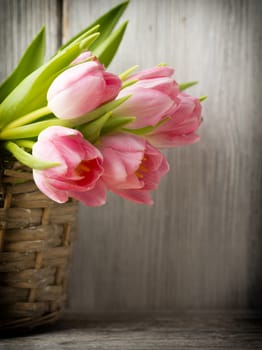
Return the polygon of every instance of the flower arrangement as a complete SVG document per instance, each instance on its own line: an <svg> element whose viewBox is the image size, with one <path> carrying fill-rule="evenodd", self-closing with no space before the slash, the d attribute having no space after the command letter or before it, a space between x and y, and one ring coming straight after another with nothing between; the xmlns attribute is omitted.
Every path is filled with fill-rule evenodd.
<svg viewBox="0 0 262 350"><path fill-rule="evenodd" d="M136 203L152 204L151 192L157 188L161 179L168 171L169 165L161 150L172 147L195 143L199 138L196 132L201 123L201 103L206 97L198 98L189 95L183 91L197 82L179 84L173 79L174 69L164 64L137 72L137 65L118 75L106 70L115 54L124 34L127 23L123 23L118 29L113 30L127 5L125 1L109 11L61 47L58 51L47 63L43 63L45 40L45 32L43 28L30 45L14 71L0 87L0 143L1 153L14 158L32 169L33 177L38 188L51 199L59 203L65 203L70 197L80 201L88 206L99 206L105 204L107 190Z"/></svg>

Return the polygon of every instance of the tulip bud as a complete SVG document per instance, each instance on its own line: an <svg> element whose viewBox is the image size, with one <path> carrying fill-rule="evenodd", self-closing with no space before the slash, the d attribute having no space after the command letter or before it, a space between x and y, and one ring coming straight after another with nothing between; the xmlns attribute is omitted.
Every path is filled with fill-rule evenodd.
<svg viewBox="0 0 262 350"><path fill-rule="evenodd" d="M114 74L106 72L101 64L95 61L89 61L71 67L59 75L52 83L47 94L48 106L53 113L59 118L64 119L73 119L83 115L93 110L100 105L106 102L114 99L117 95L121 87L121 80Z"/></svg>
<svg viewBox="0 0 262 350"><path fill-rule="evenodd" d="M161 148L167 148L194 143L198 141L200 137L195 133L199 127L201 123L201 114L202 108L199 99L196 98L185 93L181 93L177 95L178 101L176 108L167 120L157 127L155 128L153 132L148 134L146 137L149 142L156 147Z"/></svg>
<svg viewBox="0 0 262 350"><path fill-rule="evenodd" d="M136 81L133 85L127 87L121 90L119 97L122 97L131 94L131 98L129 99L120 106L114 110L113 115L116 116L132 116L137 117L135 121L129 125L130 129L144 128L150 126L154 126L170 113L170 111L176 106L176 97L179 91L178 85L172 77L174 70L169 67L158 66L151 69L146 70L130 75L127 81Z"/></svg>

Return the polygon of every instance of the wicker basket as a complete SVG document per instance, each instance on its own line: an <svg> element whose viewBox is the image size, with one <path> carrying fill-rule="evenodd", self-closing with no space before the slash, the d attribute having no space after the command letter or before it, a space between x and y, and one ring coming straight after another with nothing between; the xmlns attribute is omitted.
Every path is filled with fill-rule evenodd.
<svg viewBox="0 0 262 350"><path fill-rule="evenodd" d="M72 243L76 237L77 202L71 201L62 205L54 202L41 193L33 182L31 170L16 162L2 162L0 188L0 311L0 331L15 328L29 328L54 321L60 316L65 304L69 266L72 250Z"/></svg>

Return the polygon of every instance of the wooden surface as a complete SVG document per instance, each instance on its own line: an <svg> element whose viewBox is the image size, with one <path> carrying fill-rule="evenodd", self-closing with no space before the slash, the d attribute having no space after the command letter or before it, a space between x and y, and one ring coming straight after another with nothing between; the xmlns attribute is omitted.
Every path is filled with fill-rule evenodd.
<svg viewBox="0 0 262 350"><path fill-rule="evenodd" d="M201 142L196 145L167 151L171 169L154 195L155 203L153 207L139 206L110 195L106 206L99 208L80 208L79 237L76 247L72 270L69 306L70 311L86 313L123 311L128 312L145 312L194 308L220 309L254 307L261 307L262 277L262 217L261 213L262 195L262 115L261 110L262 2L258 0L160 0L132 0L125 15L130 21L126 37L110 70L117 73L137 63L143 68L167 61L176 68L177 81L199 80L200 84L190 90L193 95L209 95L203 110L204 123L200 130ZM76 0L72 1L32 0L0 0L0 78L4 77L14 66L26 45L45 22L47 26L48 42L48 57L58 44L84 27L96 17L120 1L114 0Z"/></svg>
<svg viewBox="0 0 262 350"><path fill-rule="evenodd" d="M262 335L261 331L262 321L261 315L243 314L236 313L229 315L204 314L200 315L192 314L175 316L171 317L166 316L162 316L140 319L138 322L136 319L108 321L91 321L87 319L67 318L55 325L51 326L35 331L31 334L21 334L5 335L3 339L0 339L0 350L18 350L22 349L33 350L47 350L51 349L62 350L92 350L96 349L103 350L166 350L170 349L187 350L191 349L198 350L226 350L230 349L235 350L258 349L262 349Z"/></svg>

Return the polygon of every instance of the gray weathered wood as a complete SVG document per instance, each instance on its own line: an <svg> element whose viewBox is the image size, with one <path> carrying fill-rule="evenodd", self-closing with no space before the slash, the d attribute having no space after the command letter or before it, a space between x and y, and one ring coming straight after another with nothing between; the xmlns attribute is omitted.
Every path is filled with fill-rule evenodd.
<svg viewBox="0 0 262 350"><path fill-rule="evenodd" d="M205 121L200 132L202 140L196 145L167 151L171 169L154 195L155 207L144 207L130 203L109 194L108 204L101 208L80 208L79 237L73 262L69 306L71 311L88 313L122 311L131 312L187 308L239 308L261 305L262 273L262 248L261 227L262 180L261 89L261 65L262 51L261 32L262 2L243 0L132 0L124 18L130 18L129 27L116 59L110 67L111 71L119 72L137 63L143 68L165 61L175 67L177 81L199 80L200 84L189 91L197 95L207 94L209 98L204 104L203 116ZM113 5L118 4L119 0L76 0L72 1L30 0L0 0L0 79L12 70L26 46L45 22L47 26L48 56L55 52L62 33L64 40L81 29Z"/></svg>
<svg viewBox="0 0 262 350"><path fill-rule="evenodd" d="M60 4L58 1L46 0L0 0L0 61L1 65L0 70L0 81L2 81L14 68L27 46L42 27L44 24L46 27L47 44L46 51L46 57L49 57L54 54L61 40L61 15Z"/></svg>
<svg viewBox="0 0 262 350"><path fill-rule="evenodd" d="M1 339L0 345L0 349L17 350L24 349L33 350L37 349L42 350L48 350L51 348L58 350L91 350L95 349L104 350L164 350L173 349L226 350L231 349L236 350L257 349L261 349L262 345L262 338L261 329L262 321L261 317L246 313L237 313L226 315L200 315L195 314L181 315L174 317L162 316L158 316L137 320L133 318L111 321L91 321L87 319L70 318L62 320L60 323L51 327L33 332L33 334L22 337L17 334L12 338Z"/></svg>
<svg viewBox="0 0 262 350"><path fill-rule="evenodd" d="M261 206L262 200L261 163L261 75L260 64L262 56L261 29L262 3L258 1L156 0L132 0L124 18L130 18L129 28L116 58L110 69L119 72L135 64L145 68L163 61L175 66L177 81L199 80L200 84L190 92L197 95L208 94L203 111L204 123L200 132L202 139L197 145L167 151L171 169L154 196L155 207L141 207L110 195L106 207L98 209L88 209L81 207L79 239L75 251L70 298L70 309L79 312L126 310L150 310L188 308L229 308L261 304ZM118 1L67 1L67 36L73 34Z"/></svg>

